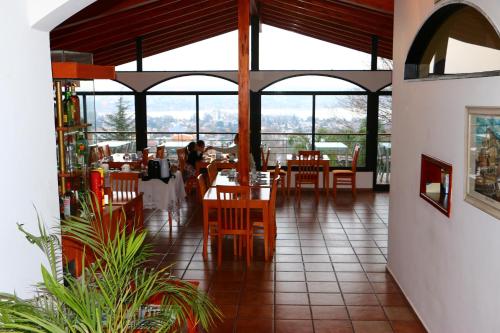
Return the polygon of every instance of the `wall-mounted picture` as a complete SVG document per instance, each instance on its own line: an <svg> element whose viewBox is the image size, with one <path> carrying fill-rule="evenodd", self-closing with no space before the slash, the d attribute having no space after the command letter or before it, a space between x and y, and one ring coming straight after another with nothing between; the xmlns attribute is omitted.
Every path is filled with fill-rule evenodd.
<svg viewBox="0 0 500 333"><path fill-rule="evenodd" d="M468 165L466 179L466 201L497 218L500 218L500 108L492 108L470 107L467 110L467 139L466 156Z"/></svg>

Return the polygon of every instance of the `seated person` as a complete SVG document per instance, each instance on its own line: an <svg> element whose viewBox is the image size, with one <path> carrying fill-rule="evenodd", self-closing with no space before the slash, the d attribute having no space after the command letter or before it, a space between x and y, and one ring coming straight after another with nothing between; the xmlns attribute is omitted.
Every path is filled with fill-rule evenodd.
<svg viewBox="0 0 500 333"><path fill-rule="evenodd" d="M196 144L195 142L191 142L184 148L185 152L185 159L186 163L184 167L183 179L186 181L188 178L196 176L196 169L192 167L189 161L189 156L194 153L196 154Z"/></svg>
<svg viewBox="0 0 500 333"><path fill-rule="evenodd" d="M230 155L230 160L234 159L234 158L238 159L239 143L239 135L237 132L234 137L234 144L228 147L214 147L210 146L206 148L208 149L206 150L211 149ZM250 169L254 169L255 167L255 162L252 154L250 151L249 159L249 163Z"/></svg>
<svg viewBox="0 0 500 333"><path fill-rule="evenodd" d="M196 143L195 148L191 151L189 153L187 157L187 165L189 165L196 170L196 166L197 162L203 160L203 154L205 151L205 142L202 140L198 140Z"/></svg>

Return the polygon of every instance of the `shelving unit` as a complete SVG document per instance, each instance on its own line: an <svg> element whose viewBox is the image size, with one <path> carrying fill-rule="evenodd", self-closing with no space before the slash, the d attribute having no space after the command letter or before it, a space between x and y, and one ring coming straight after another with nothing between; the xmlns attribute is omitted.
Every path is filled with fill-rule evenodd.
<svg viewBox="0 0 500 333"><path fill-rule="evenodd" d="M115 79L115 72L113 66L99 66L88 64L73 62L52 62L52 71L54 83L56 116L57 122L55 127L57 138L59 166L58 175L61 197L65 192L67 187L68 181L72 181L72 186L74 190L79 189L75 184L88 184L88 179L87 164L82 165L80 171L79 169L68 171L66 163L67 159L66 149L69 135L75 143L78 133L82 132L91 125L86 123L76 124L72 126L65 126L64 121L63 92L63 86L67 83L73 83L84 80L105 79Z"/></svg>

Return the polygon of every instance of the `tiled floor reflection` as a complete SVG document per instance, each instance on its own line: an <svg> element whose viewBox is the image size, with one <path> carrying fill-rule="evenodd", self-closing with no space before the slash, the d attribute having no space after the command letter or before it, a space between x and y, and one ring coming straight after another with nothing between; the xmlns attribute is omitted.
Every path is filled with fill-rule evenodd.
<svg viewBox="0 0 500 333"><path fill-rule="evenodd" d="M388 194L378 194L362 192L354 202L347 193L341 193L336 203L324 198L316 205L313 195L303 195L300 208L296 206L294 198L284 199L278 196L277 209L278 240L273 262L264 262L262 240L256 240L254 259L250 268L246 269L243 258L233 257L233 248L231 240L225 243L222 269L217 270L214 256L217 248L209 246L209 258L205 262L202 257L202 223L200 203L193 199L182 209L180 223L175 223L171 231L166 224L166 215L162 212L150 212L147 223L154 248L158 253L157 259L158 265L172 265L173 273L184 279L200 280L200 287L208 291L225 314L225 321L210 332L251 332L382 333L420 333L425 331L390 275L386 273L387 242Z"/></svg>

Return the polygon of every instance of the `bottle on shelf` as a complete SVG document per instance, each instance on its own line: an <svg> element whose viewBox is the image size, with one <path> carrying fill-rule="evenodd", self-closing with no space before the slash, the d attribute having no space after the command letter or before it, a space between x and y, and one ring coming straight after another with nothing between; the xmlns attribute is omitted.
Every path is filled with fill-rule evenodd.
<svg viewBox="0 0 500 333"><path fill-rule="evenodd" d="M68 136L67 138L66 151L66 157L65 155L66 161L66 169L68 173L72 173L75 169L76 168L75 157L75 145L74 145L72 136Z"/></svg>
<svg viewBox="0 0 500 333"><path fill-rule="evenodd" d="M65 97L63 102L64 112L64 126L70 127L74 125L74 113L75 115L73 102L71 96L71 92L69 87L68 84L65 88Z"/></svg>
<svg viewBox="0 0 500 333"><path fill-rule="evenodd" d="M70 97L72 104L73 119L74 125L80 125L81 121L80 120L80 102L79 98L76 93L75 86L76 85L71 85L71 97Z"/></svg>
<svg viewBox="0 0 500 333"><path fill-rule="evenodd" d="M88 157L88 141L87 141L83 132L78 132L76 136L76 144L77 164L81 167L85 166L87 165Z"/></svg>
<svg viewBox="0 0 500 333"><path fill-rule="evenodd" d="M71 185L69 181L66 184L66 189L63 200L63 216L66 218L74 214L75 206L75 198L73 193L71 189Z"/></svg>

